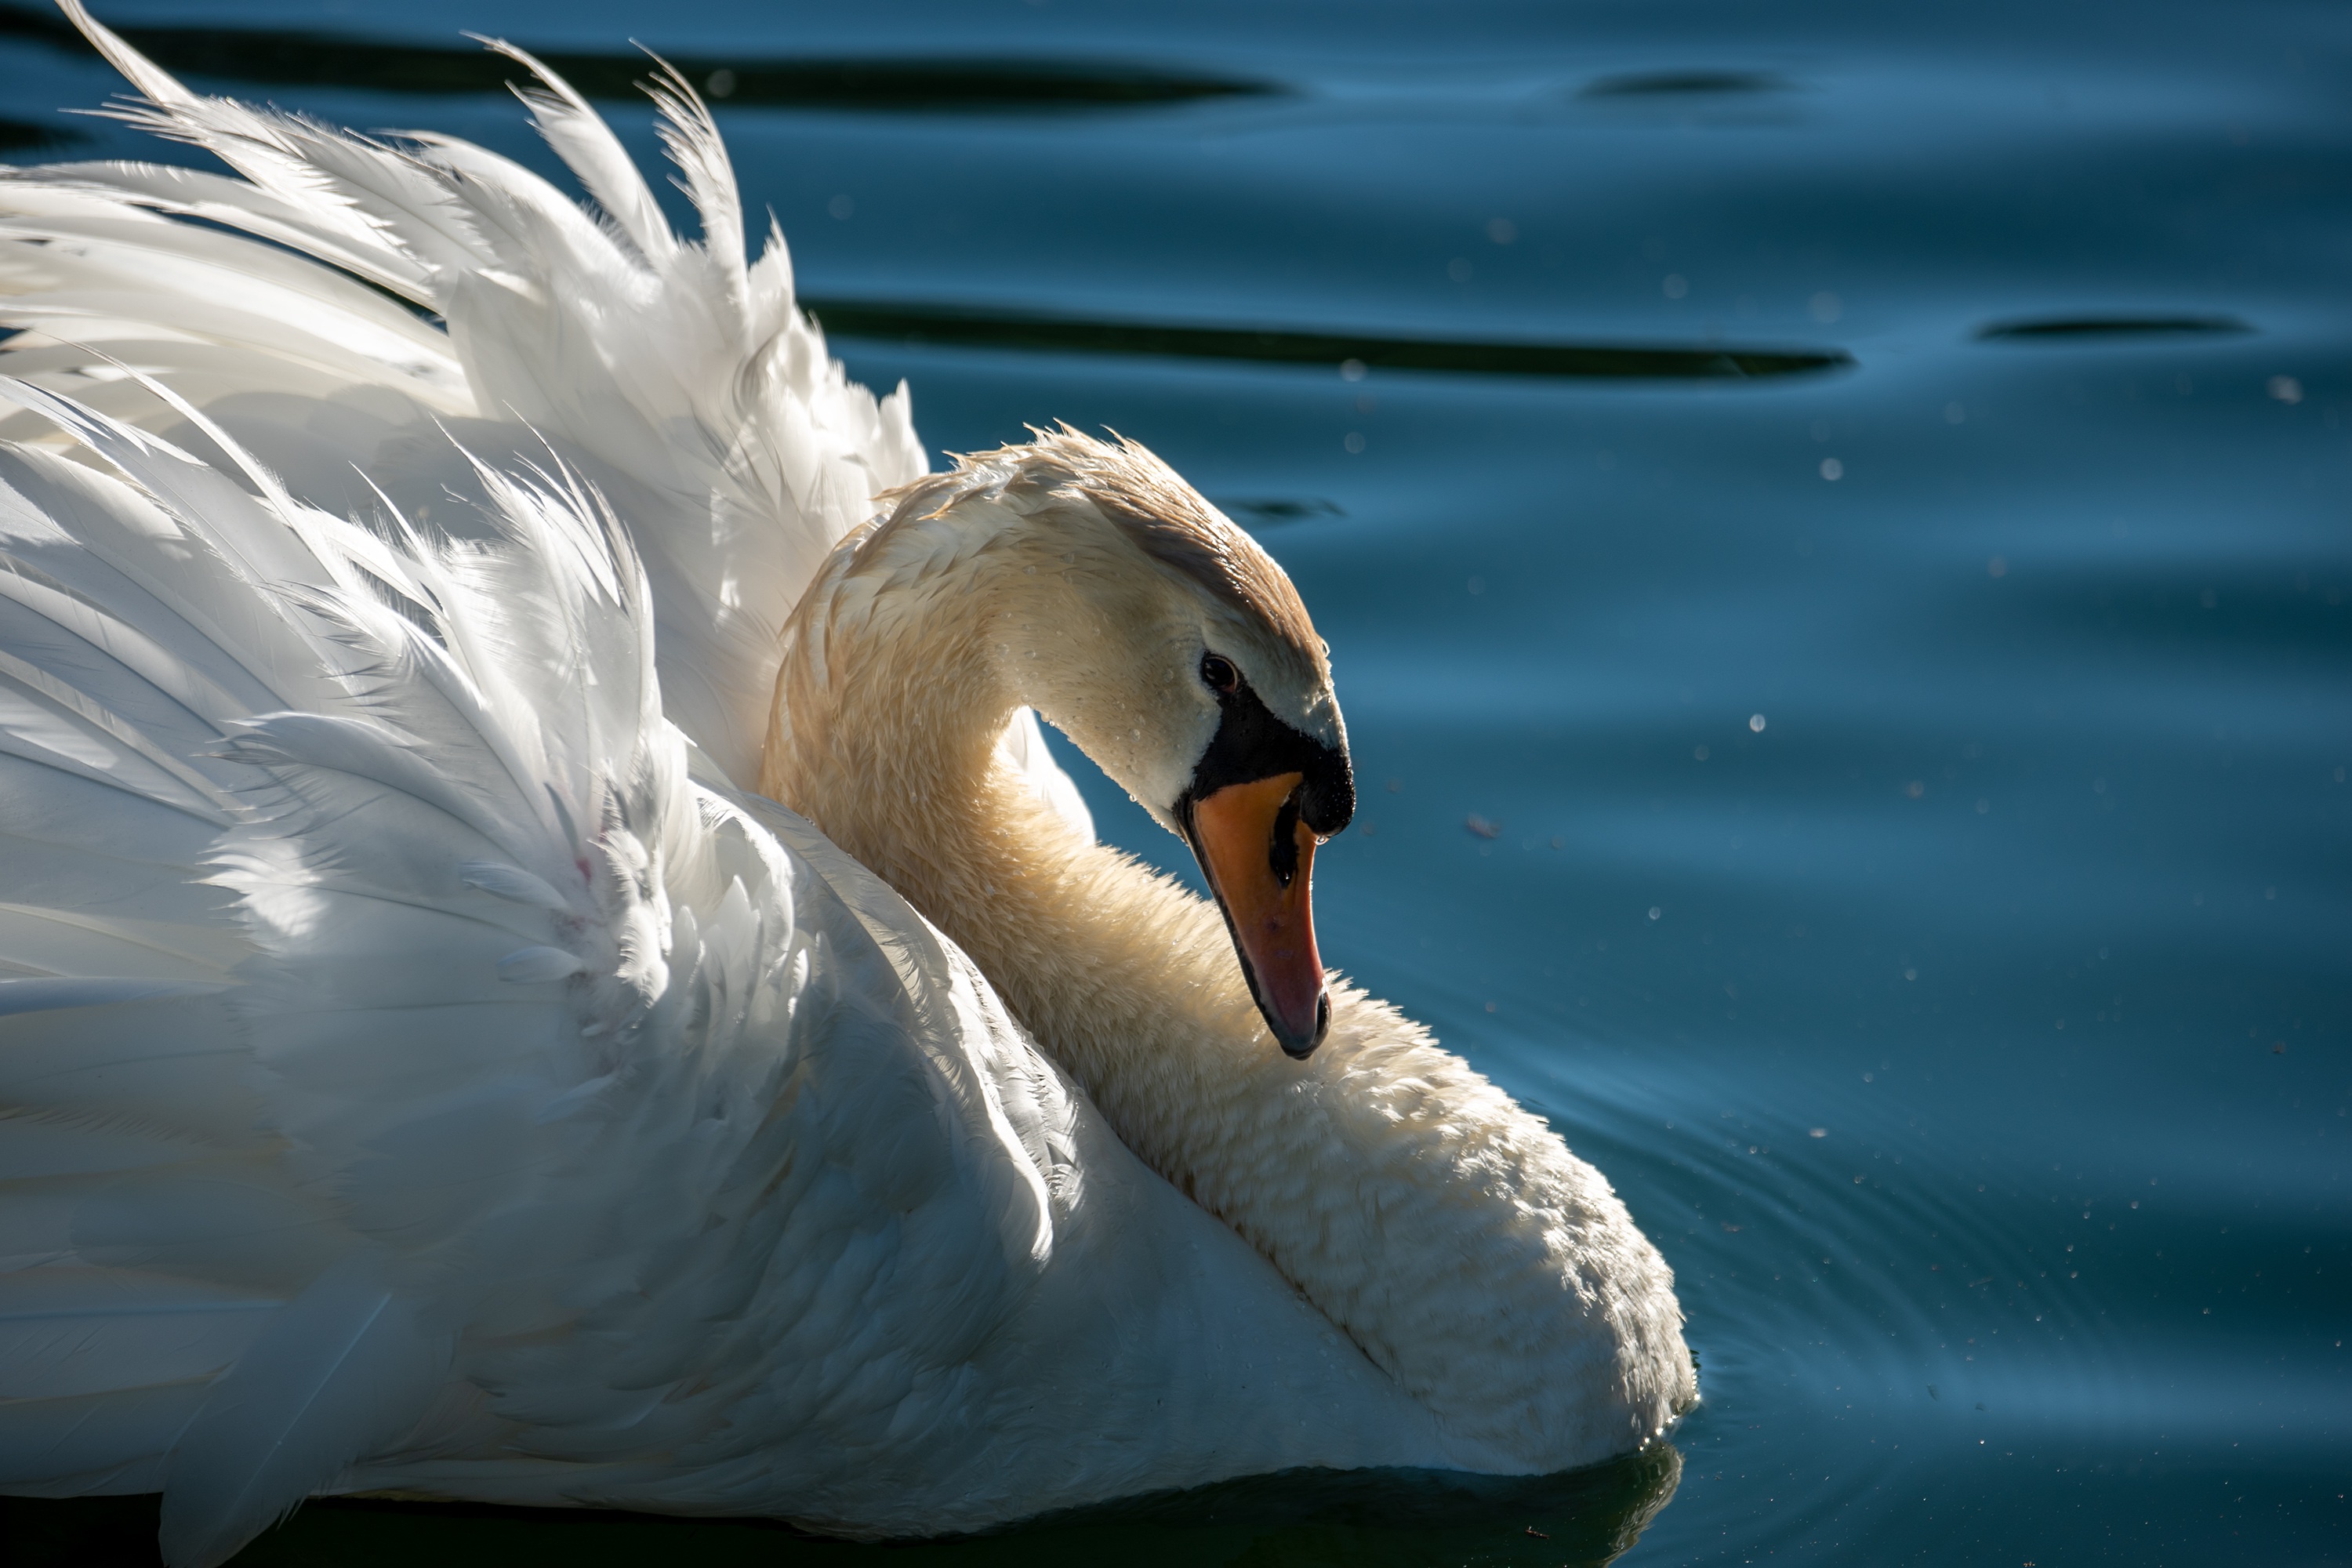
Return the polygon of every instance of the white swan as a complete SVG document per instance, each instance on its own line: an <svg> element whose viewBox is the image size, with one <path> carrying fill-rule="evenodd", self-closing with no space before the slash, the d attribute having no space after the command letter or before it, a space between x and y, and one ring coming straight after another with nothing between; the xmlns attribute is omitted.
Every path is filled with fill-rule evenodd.
<svg viewBox="0 0 2352 1568"><path fill-rule="evenodd" d="M217 152L246 179L116 164L30 171L0 181L0 384L17 409L0 435L0 1492L163 1492L166 1556L209 1565L308 1494L390 1489L477 1500L779 1515L848 1535L936 1534L1120 1495L1295 1466L1409 1465L1526 1474L1584 1464L1650 1441L1696 1394L1668 1271L1597 1173L1412 1024L1320 973L1305 900L1316 836L1347 816L1346 743L1320 647L1280 569L1146 452L1059 433L927 479L904 404L849 385L794 306L781 244L748 269L724 153L682 83L663 106L710 244L679 242L594 114L544 71L532 112L604 210L601 224L513 164L447 140L390 147L190 93L68 5L149 100L127 114ZM1044 799L1066 785L1007 716L1037 705L1199 850L1232 920L1115 856ZM891 484L888 515L834 548Z"/></svg>

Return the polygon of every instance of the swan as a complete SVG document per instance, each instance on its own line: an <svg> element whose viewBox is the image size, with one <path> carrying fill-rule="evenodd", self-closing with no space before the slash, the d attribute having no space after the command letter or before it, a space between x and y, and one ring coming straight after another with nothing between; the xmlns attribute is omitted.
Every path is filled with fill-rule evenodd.
<svg viewBox="0 0 2352 1568"><path fill-rule="evenodd" d="M1653 1443L1697 1396L1669 1269L1597 1171L1411 1020L1323 971L1308 903L1313 857L1353 809L1348 748L1326 649L1279 565L1141 445L1058 428L928 474L904 387L881 400L849 383L794 301L781 236L753 266L717 130L684 81L654 88L706 241L677 239L602 121L527 55L525 102L597 210L477 146L428 135L385 142L188 91L66 0L65 10L142 94L112 112L219 154L236 176L120 163L9 172L0 195L0 1492L42 1497L160 1491L166 1560L209 1568L307 1496L344 1491L782 1518L851 1538L966 1531L1081 1503L1300 1466L1550 1473ZM1029 715L1058 726L1199 856L1212 902L1097 843Z"/></svg>

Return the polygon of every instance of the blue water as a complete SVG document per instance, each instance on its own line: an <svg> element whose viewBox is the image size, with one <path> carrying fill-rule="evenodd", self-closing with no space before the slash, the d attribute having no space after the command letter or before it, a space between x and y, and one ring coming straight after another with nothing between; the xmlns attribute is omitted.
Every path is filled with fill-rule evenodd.
<svg viewBox="0 0 2352 1568"><path fill-rule="evenodd" d="M1676 1269L1706 1398L1663 1454L1593 1476L1486 1489L1406 1478L1274 1481L889 1557L756 1528L320 1507L250 1552L260 1562L1562 1562L1690 1563L2294 1563L2352 1559L2352 13L2300 5L961 5L116 0L109 19L177 28L230 89L359 125L450 130L550 169L511 100L405 66L386 81L244 59L206 28L300 28L358 43L462 50L461 26L555 52L617 56L630 36L740 82L719 109L751 202L778 213L809 296L859 327L835 346L867 382L910 381L926 438L961 450L1061 417L1144 439L1254 528L1293 574L1331 646L1364 794L1359 825L1318 860L1326 954L1537 1108L1608 1174ZM54 155L188 156L54 111L112 90L103 68L0 8L11 141L78 133ZM1475 368L1496 344L1680 350L1678 374L1528 375ZM766 88L760 61L908 59L967 66L919 89ZM1071 753L1108 837L1174 869L1181 850ZM1222 84L1076 100L1000 89L1015 73ZM1360 342L1354 367L1166 329L1235 329ZM1690 374L1716 351L1852 359L1788 374ZM649 114L620 100L605 107L649 158ZM1419 342L1457 370L1398 368L1396 342Z"/></svg>

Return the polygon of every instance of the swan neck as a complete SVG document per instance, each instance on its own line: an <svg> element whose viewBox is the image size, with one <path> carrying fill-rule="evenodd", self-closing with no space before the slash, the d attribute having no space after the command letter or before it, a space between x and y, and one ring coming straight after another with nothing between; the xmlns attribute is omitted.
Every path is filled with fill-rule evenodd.
<svg viewBox="0 0 2352 1568"><path fill-rule="evenodd" d="M761 776L761 792L791 806L941 924L929 905L936 873L985 833L999 786L996 742L1021 700L1002 677L972 610L982 595L929 583L930 591L869 594L836 556L789 622Z"/></svg>
<svg viewBox="0 0 2352 1568"><path fill-rule="evenodd" d="M1065 825L996 752L996 739L1028 691L1001 672L1030 665L1017 628L1053 626L1018 580L992 584L950 539L919 540L853 571L854 551L838 552L789 626L764 786L879 876L968 952L1039 1046L1082 1086L1128 1149L1246 1240L1444 1428L1471 1467L1539 1471L1586 1462L1643 1443L1695 1394L1669 1272L1596 1173L1572 1158L1558 1138L1393 1010L1335 982L1330 1036L1306 1063L1288 1059L1264 1027L1215 906ZM1119 729L1091 712L1069 729L1118 739Z"/></svg>
<svg viewBox="0 0 2352 1568"><path fill-rule="evenodd" d="M1076 832L1035 795L996 746L1014 710L1024 704L1054 711L1057 632L1076 612L1009 527L992 537L950 516L840 548L789 623L763 786L883 879L971 954L1038 1043L1088 1089L1132 1149L1189 1192L1189 1170L1212 1153L1184 1145L1190 1098L1162 1069L1230 1054L1220 1072L1246 1080L1285 1060L1262 1025L1217 910L1177 884ZM1156 1096L1149 1129L1119 1110ZM1195 1086L1217 1074L1179 1075Z"/></svg>

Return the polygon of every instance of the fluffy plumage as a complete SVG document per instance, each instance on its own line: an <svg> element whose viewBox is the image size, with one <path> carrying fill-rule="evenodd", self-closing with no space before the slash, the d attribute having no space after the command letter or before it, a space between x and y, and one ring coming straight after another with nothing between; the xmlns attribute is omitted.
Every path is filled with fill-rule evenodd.
<svg viewBox="0 0 2352 1568"><path fill-rule="evenodd" d="M789 256L778 233L747 267L740 207L723 143L690 88L666 76L658 86L664 136L704 223L701 243L675 237L633 163L585 101L518 50L505 50L539 79L522 96L537 126L595 198L603 221L520 165L467 142L426 134L392 143L188 90L66 1L67 10L145 97L111 110L118 118L213 152L244 179L144 165L86 164L47 168L0 182L0 320L19 328L11 373L146 424L153 401L89 351L162 376L280 475L291 492L339 515L375 505L377 489L413 517L466 529L480 486L442 431L498 468L556 457L597 486L628 519L652 588L667 710L740 784L755 778L782 618L832 543L869 514L872 495L925 471L905 389L879 401L847 380L795 301ZM329 264L324 267L205 226L241 230ZM18 419L0 436L40 439L37 423ZM166 421L160 432L201 446L181 424Z"/></svg>
<svg viewBox="0 0 2352 1568"><path fill-rule="evenodd" d="M1066 434L908 496L905 525L834 547L922 462L904 405L849 384L794 303L781 243L751 268L724 151L684 83L663 89L668 141L706 222L703 245L677 239L607 130L546 72L525 99L602 216L478 148L429 137L393 145L188 92L68 5L147 98L121 113L220 153L243 179L119 164L8 173L0 187L0 1489L42 1495L162 1490L170 1561L208 1565L307 1494L386 1488L501 1501L767 1514L870 1537L975 1528L1048 1509L1300 1464L1551 1469L1644 1442L1693 1392L1666 1271L1596 1173L1412 1024L1344 989L1331 1041L1303 1072L1265 1040L1211 910L1100 848L1020 701L1032 700L1156 808L1198 715L1152 683L1207 617L1233 637L1294 724L1343 744L1321 648L1280 571L1161 466ZM818 824L745 791L761 774Z"/></svg>
<svg viewBox="0 0 2352 1568"><path fill-rule="evenodd" d="M1307 1462L1447 1462L1446 1440L1243 1242L1143 1170L1013 1024L977 970L880 882L779 807L741 795L659 715L647 586L608 516L561 473L530 486L488 475L499 542L429 550L249 493L177 448L20 384L0 384L75 437L113 476L33 447L0 447L0 819L13 871L0 1004L0 1487L47 1495L162 1489L169 1559L210 1564L310 1491L394 1487L499 1500L779 1514L852 1534L929 1533L1144 1489Z"/></svg>
<svg viewBox="0 0 2352 1568"><path fill-rule="evenodd" d="M1330 1037L1305 1064L1285 1058L1263 1025L1213 905L1050 819L992 750L1007 712L1032 704L1165 819L1182 784L1163 764L1200 755L1214 709L1194 675L1204 642L1242 663L1272 709L1302 730L1344 739L1321 643L1258 603L1298 604L1280 568L1202 501L1149 454L1063 432L907 488L887 518L836 551L791 621L765 786L889 882L974 957L1042 1047L1082 1084L1130 1150L1250 1242L1440 1423L1466 1465L1532 1473L1591 1462L1645 1443L1696 1395L1669 1271L1597 1172L1417 1025L1349 985L1335 987ZM1147 510L1183 516L1224 555L1278 583L1245 598L1161 552L1133 519Z"/></svg>

